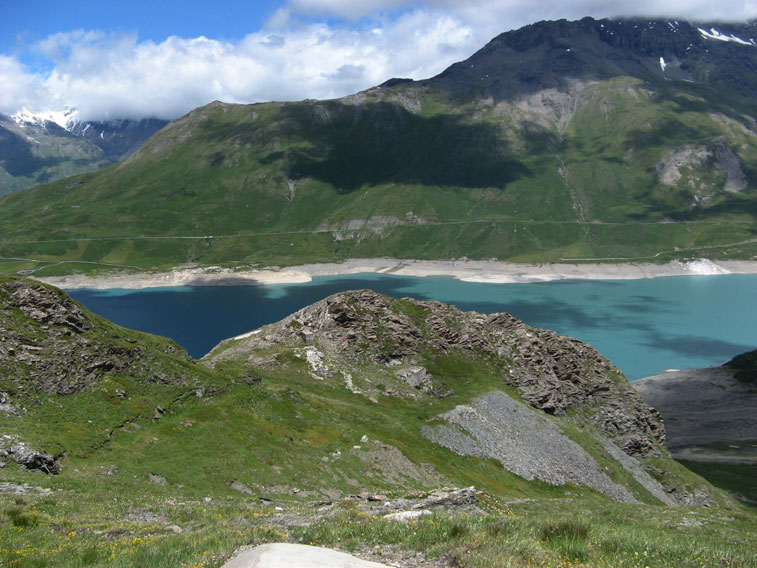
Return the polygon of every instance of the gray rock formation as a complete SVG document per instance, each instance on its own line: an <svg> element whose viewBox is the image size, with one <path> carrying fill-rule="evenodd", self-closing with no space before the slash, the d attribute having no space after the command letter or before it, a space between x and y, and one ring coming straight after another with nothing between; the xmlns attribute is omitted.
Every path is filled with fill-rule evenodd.
<svg viewBox="0 0 757 568"><path fill-rule="evenodd" d="M265 364L265 359L256 359L255 351L278 345L303 346L302 329L308 329L310 341L325 355L348 365L362 366L367 358L371 363L409 369L417 367L419 353L426 351L449 354L463 353L499 362L502 382L518 389L527 404L548 414L564 417L570 409L581 414L629 455L640 456L659 455L665 438L663 423L658 413L641 399L628 385L623 374L587 344L551 331L532 328L507 313L484 314L465 312L443 303L392 299L369 290L360 290L336 294L303 309L284 319L240 340L224 342L205 358L212 367L217 361L241 357L253 364ZM414 384L425 385L422 372L400 373Z"/></svg>
<svg viewBox="0 0 757 568"><path fill-rule="evenodd" d="M40 471L47 474L56 474L60 473L61 467L57 458L33 449L30 445L20 440L14 436L4 435L0 437L0 459L7 458L11 459L24 469L32 471Z"/></svg>
<svg viewBox="0 0 757 568"><path fill-rule="evenodd" d="M398 378L413 388L426 393L431 393L433 390L433 384L431 380L430 375L424 367L418 366L412 366L400 370L395 373Z"/></svg>
<svg viewBox="0 0 757 568"><path fill-rule="evenodd" d="M83 391L91 387L105 374L123 374L148 378L155 382L183 384L184 379L180 376L165 374L146 348L124 334L103 333L104 325L97 317L88 313L76 302L59 290L23 279L4 280L0 281L0 374L22 391L39 391L44 393L64 395ZM0 399L1 411L12 414L13 409Z"/></svg>
<svg viewBox="0 0 757 568"><path fill-rule="evenodd" d="M559 426L546 416L514 400L502 392L493 391L482 396L469 405L461 405L439 417L451 424L424 428L424 432L429 438L459 454L496 459L508 470L528 480L538 479L554 485L563 485L569 482L581 485L586 485L619 501L637 502L626 488L613 482L590 455L579 445L563 434Z"/></svg>

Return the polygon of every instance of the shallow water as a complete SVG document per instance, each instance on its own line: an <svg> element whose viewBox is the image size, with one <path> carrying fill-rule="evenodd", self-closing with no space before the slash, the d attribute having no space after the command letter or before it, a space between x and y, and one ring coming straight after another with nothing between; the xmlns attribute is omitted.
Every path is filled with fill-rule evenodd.
<svg viewBox="0 0 757 568"><path fill-rule="evenodd" d="M195 357L201 357L221 340L278 320L301 308L338 291L360 288L370 288L394 297L409 297L453 303L463 309L488 313L506 310L532 326L552 329L588 342L625 372L630 380L660 373L669 368L688 368L719 364L742 352L757 348L757 275L718 275L669 277L639 280L565 280L541 283L517 284L464 283L453 279L433 277L419 278L377 274L359 274L316 278L307 284L219 287L178 287L137 290L73 290L68 293L93 311L121 325L173 338Z"/></svg>

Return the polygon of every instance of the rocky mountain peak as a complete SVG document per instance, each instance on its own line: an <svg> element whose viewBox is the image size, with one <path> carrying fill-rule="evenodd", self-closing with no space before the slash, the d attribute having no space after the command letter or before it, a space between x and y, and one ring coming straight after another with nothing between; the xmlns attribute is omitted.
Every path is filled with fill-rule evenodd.
<svg viewBox="0 0 757 568"><path fill-rule="evenodd" d="M749 79L747 73L757 69L757 21L738 24L692 22L658 19L595 19L587 17L577 21L542 21L497 36L467 60L454 64L428 83L462 96L492 97L496 100L507 100L549 88L564 88L572 81L599 80L621 75L641 78L649 81L672 80L702 83L728 89L734 94L751 97L757 93L757 83Z"/></svg>

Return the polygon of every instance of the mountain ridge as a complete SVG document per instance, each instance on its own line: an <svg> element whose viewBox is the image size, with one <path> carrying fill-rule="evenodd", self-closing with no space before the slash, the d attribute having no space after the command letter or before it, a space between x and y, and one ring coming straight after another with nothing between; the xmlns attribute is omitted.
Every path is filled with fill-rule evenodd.
<svg viewBox="0 0 757 568"><path fill-rule="evenodd" d="M583 20L545 22L499 36L470 58L425 81L393 81L338 100L245 105L214 102L177 119L120 164L87 177L36 188L4 200L0 223L3 256L39 260L104 262L156 269L184 264L301 264L359 257L504 259L522 263L584 258L673 260L701 249L714 258L753 258L756 248L754 238L757 167L757 137L752 96L757 83L742 69L757 65L757 52L751 42L753 25L679 25ZM48 208L27 222L10 224L40 199Z"/></svg>
<svg viewBox="0 0 757 568"><path fill-rule="evenodd" d="M118 162L132 153L148 138L169 122L150 118L135 120L79 121L76 117L76 110L65 113L34 113L23 111L9 117L0 114L0 195L77 174L96 170L104 166Z"/></svg>

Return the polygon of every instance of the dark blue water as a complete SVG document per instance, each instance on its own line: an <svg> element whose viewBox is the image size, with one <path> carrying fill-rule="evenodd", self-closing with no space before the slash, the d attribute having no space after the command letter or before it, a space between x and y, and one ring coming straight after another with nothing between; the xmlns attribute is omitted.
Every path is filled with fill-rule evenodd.
<svg viewBox="0 0 757 568"><path fill-rule="evenodd" d="M394 297L409 297L453 303L463 309L483 312L508 311L532 326L552 329L588 342L624 371L631 380L659 373L668 368L687 368L719 364L742 352L757 348L757 275L725 275L672 277L638 280L610 281L566 280L542 283L516 284L467 283L445 278L420 278L372 274L314 278L312 283L289 285L216 287L179 287L138 290L76 290L69 293L93 311L123 326L173 338L195 357L202 356L223 339L249 331L282 318L298 309L339 291L360 288L370 288Z"/></svg>

